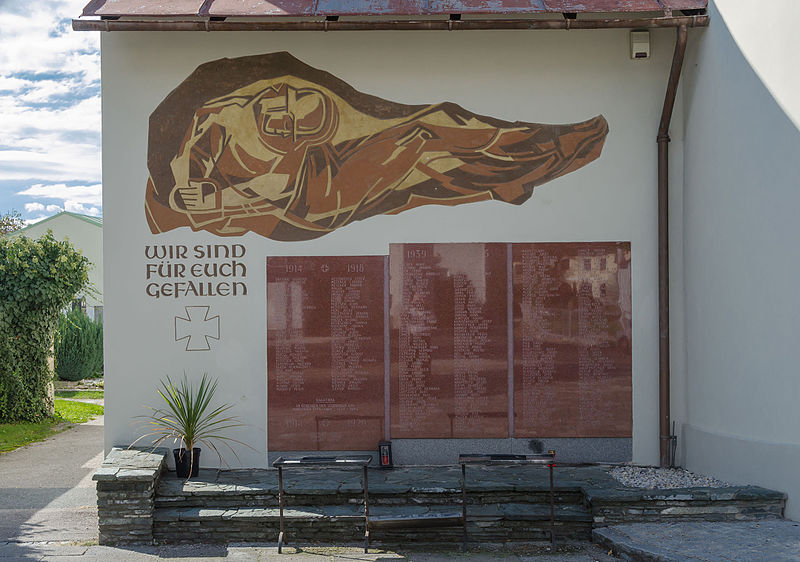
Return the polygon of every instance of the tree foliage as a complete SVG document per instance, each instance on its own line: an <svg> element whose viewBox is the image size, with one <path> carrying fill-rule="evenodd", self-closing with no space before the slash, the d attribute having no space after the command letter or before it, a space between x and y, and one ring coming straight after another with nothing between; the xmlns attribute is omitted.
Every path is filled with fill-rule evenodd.
<svg viewBox="0 0 800 562"><path fill-rule="evenodd" d="M97 376L103 371L103 329L102 322L90 320L81 309L76 309L59 318L54 349L56 377L61 380L76 381Z"/></svg>
<svg viewBox="0 0 800 562"><path fill-rule="evenodd" d="M12 210L0 215L0 236L10 233L23 228L25 224L19 212Z"/></svg>
<svg viewBox="0 0 800 562"><path fill-rule="evenodd" d="M66 241L59 241L49 232L41 238L34 240L24 237L0 237L0 421L37 421L49 415L53 405L47 391L54 376L48 365L55 327L61 312L71 301L76 293L88 285L88 261Z"/></svg>

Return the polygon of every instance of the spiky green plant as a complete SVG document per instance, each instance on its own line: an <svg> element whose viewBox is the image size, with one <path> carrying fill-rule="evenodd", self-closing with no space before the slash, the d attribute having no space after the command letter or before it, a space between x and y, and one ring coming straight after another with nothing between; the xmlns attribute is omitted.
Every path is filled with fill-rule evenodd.
<svg viewBox="0 0 800 562"><path fill-rule="evenodd" d="M137 439L131 446L140 440L149 437L158 436L153 442L154 448L166 441L170 440L188 451L201 444L206 445L216 453L222 465L224 460L214 441L226 446L239 461L239 457L228 442L236 443L249 447L247 444L222 434L225 430L245 426L234 416L225 415L233 406L229 404L224 404L211 409L210 404L217 389L218 379L212 379L205 372L197 388L189 380L186 373L176 386L168 375L165 381L160 381L161 387L157 390L166 405L155 409L151 407L152 413L143 417L150 431ZM194 455L190 455L191 463L194 463Z"/></svg>

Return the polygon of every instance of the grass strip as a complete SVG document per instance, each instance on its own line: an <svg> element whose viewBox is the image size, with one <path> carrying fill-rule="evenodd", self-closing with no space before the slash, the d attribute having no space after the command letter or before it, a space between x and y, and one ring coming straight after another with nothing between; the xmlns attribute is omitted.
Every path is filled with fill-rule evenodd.
<svg viewBox="0 0 800 562"><path fill-rule="evenodd" d="M27 444L43 440L58 432L68 428L69 426L63 424L62 420L53 418L49 420L38 422L10 423L0 424L0 453L11 451Z"/></svg>
<svg viewBox="0 0 800 562"><path fill-rule="evenodd" d="M61 418L64 421L77 424L84 423L98 416L103 414L104 410L103 406L95 404L78 402L56 398L55 402L56 416Z"/></svg>
<svg viewBox="0 0 800 562"><path fill-rule="evenodd" d="M55 403L56 415L50 419L39 422L25 422L0 424L0 453L4 453L34 442L41 441L53 435L70 428L74 424L84 423L104 413L103 406L93 404L77 402L56 398Z"/></svg>
<svg viewBox="0 0 800 562"><path fill-rule="evenodd" d="M56 398L79 399L104 399L104 391L86 390L58 390L54 392Z"/></svg>

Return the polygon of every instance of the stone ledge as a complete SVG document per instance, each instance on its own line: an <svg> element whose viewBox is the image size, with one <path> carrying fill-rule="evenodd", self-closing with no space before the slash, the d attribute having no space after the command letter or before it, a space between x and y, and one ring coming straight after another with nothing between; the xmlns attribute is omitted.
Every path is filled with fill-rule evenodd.
<svg viewBox="0 0 800 562"><path fill-rule="evenodd" d="M153 535L157 543L189 543L201 540L212 543L237 541L248 542L276 541L280 530L278 521L214 519L205 521L171 521L155 524ZM362 517L340 518L323 523L318 520L286 520L286 530L290 541L308 541L314 543L356 543L363 540L364 525ZM543 540L549 539L549 522L511 521L494 521L490 522L469 520L467 525L470 543L476 543ZM463 531L460 523L453 526L425 528L382 528L371 533L371 545L406 545L410 542L427 545L460 544ZM559 540L590 540L591 525L556 521L556 534Z"/></svg>
<svg viewBox="0 0 800 562"><path fill-rule="evenodd" d="M785 501L788 496L784 493L756 486L736 486L721 488L688 488L656 490L629 488L583 488L588 503L620 503L661 501L665 502L686 501L690 502L701 501L733 501L737 500L746 501Z"/></svg>
<svg viewBox="0 0 800 562"><path fill-rule="evenodd" d="M197 507L195 508L160 508L155 510L154 520L159 523L179 521L254 521L271 522L279 520L279 508L211 508ZM496 520L517 521L549 521L549 506L539 506L527 504L506 504L502 505L470 506L468 510L468 519L472 521L481 520L492 521ZM363 507L359 505L341 505L318 507L284 507L284 516L287 521L334 521L342 519L363 519ZM460 511L460 505L431 505L429 506L401 506L395 507L371 506L370 515L377 517L418 517L452 512L454 508ZM573 505L567 506L556 506L556 521L591 524L591 515L581 506Z"/></svg>
<svg viewBox="0 0 800 562"><path fill-rule="evenodd" d="M737 486L723 488L689 488L662 490L619 488L591 488L585 490L587 504L591 509L595 527L643 522L712 521L736 521L782 519L787 494L755 486Z"/></svg>
<svg viewBox="0 0 800 562"><path fill-rule="evenodd" d="M555 483L557 536L588 539L591 528L636 521L710 521L761 520L781 518L786 494L754 486L657 490L626 488L611 478L602 466L557 467ZM160 479L154 502L153 538L157 541L194 541L200 537L214 541L235 537L246 541L263 539L264 530L278 533L277 471L266 469L221 472L201 469L199 477L187 482L170 478ZM469 531L478 539L516 540L549 538L549 484L546 470L470 470L467 478ZM361 475L356 471L305 471L298 469L283 474L289 501L285 516L293 529L303 529L303 535L323 542L347 537L363 518ZM413 514L460 508L461 493L454 485L460 475L457 467L408 467L387 471L369 469L371 515L406 513ZM407 530L382 531L381 536L399 540L450 542L457 532L438 537L434 531L419 529L409 534Z"/></svg>
<svg viewBox="0 0 800 562"><path fill-rule="evenodd" d="M273 469L229 470L221 471L201 468L199 476L187 482L170 479L162 480L158 490L158 497L219 496L232 497L258 495L278 495L277 471ZM407 494L437 496L444 494L455 495L460 494L460 466L418 466L414 467L397 467L390 471L373 468L369 470L370 496L381 497ZM469 493L507 495L530 494L545 495L548 489L548 471L527 467L505 467L501 470L483 467L470 467L467 473L467 489ZM294 468L284 472L284 488L286 493L296 496L307 496L317 502L321 496L333 497L345 494L362 494L361 471L334 469L322 471L318 469ZM588 482L607 486L614 482L603 467L555 467L556 493L580 496L582 487Z"/></svg>
<svg viewBox="0 0 800 562"><path fill-rule="evenodd" d="M165 469L168 450L163 448L151 449L114 447L93 476L97 490L98 521L100 544L105 545L144 543L153 543L153 519L155 491L162 473Z"/></svg>
<svg viewBox="0 0 800 562"><path fill-rule="evenodd" d="M92 480L99 482L128 481L144 482L153 481L166 468L166 457L169 451L165 448L134 448L126 449L118 447L113 447L98 470L94 473Z"/></svg>

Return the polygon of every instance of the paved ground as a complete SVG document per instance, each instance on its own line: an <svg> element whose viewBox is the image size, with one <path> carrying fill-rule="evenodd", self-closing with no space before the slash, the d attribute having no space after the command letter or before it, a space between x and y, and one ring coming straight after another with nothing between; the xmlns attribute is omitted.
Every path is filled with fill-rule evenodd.
<svg viewBox="0 0 800 562"><path fill-rule="evenodd" d="M694 522L682 523L656 523L621 525L594 531L595 541L599 540L608 547L613 546L615 553L626 555L635 560L656 560L660 562L705 561L734 561L749 562L758 560L768 562L800 561L800 523L792 521L763 521L759 522L717 523Z"/></svg>
<svg viewBox="0 0 800 562"><path fill-rule="evenodd" d="M0 545L5 541L52 541L97 540L97 515L95 486L91 476L103 460L103 419L99 418L37 443L0 455Z"/></svg>

